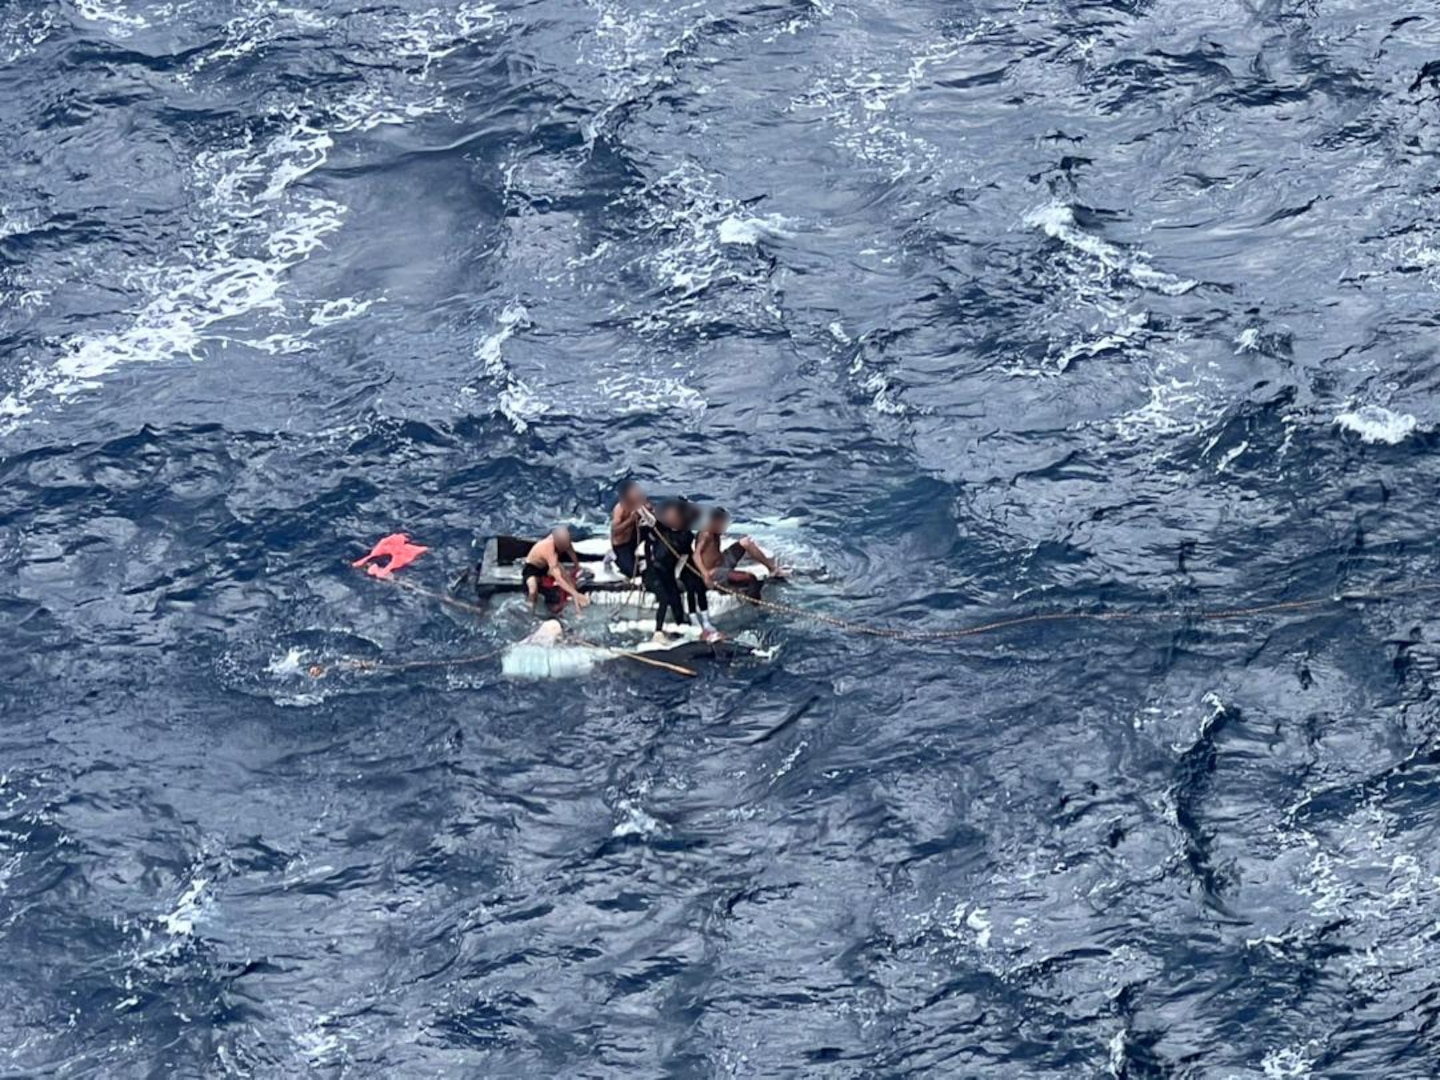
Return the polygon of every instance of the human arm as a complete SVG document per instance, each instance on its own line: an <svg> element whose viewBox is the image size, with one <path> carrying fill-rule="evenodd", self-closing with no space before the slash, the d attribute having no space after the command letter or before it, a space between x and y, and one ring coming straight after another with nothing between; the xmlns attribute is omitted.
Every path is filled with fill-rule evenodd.
<svg viewBox="0 0 1440 1080"><path fill-rule="evenodd" d="M577 587L579 567L578 558L572 551L571 558L576 571L574 578L567 574L561 565L558 554L551 557L548 568L550 576L555 580L561 589L575 600L578 608L585 608L591 602Z"/></svg>

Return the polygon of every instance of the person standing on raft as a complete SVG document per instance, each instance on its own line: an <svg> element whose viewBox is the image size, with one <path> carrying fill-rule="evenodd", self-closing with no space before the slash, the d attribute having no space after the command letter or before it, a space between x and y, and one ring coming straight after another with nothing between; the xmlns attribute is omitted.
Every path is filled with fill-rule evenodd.
<svg viewBox="0 0 1440 1080"><path fill-rule="evenodd" d="M666 616L673 615L674 623L684 626L686 619L678 576L680 569L682 535L685 530L685 512L678 502L670 502L662 506L655 522L646 532L646 564L643 581L647 589L658 599L654 640L657 644L671 641L665 630Z"/></svg>
<svg viewBox="0 0 1440 1080"><path fill-rule="evenodd" d="M682 503L684 527L674 538L681 560L678 577L687 607L689 621L701 630L701 640L714 641L722 637L710 620L708 608L708 576L698 564L697 560L695 528L700 524L702 512L699 506L687 501Z"/></svg>
<svg viewBox="0 0 1440 1080"><path fill-rule="evenodd" d="M638 568L637 564L643 530L653 523L654 517L650 503L639 483L633 479L623 482L619 489L619 499L612 511L610 536L614 565L627 580L637 577Z"/></svg>

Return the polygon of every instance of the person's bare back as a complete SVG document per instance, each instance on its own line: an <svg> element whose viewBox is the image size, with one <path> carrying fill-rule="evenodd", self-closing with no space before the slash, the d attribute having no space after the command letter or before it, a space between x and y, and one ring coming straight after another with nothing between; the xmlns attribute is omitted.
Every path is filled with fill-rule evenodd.
<svg viewBox="0 0 1440 1080"><path fill-rule="evenodd" d="M578 555L574 548L568 528L560 526L532 546L526 557L522 571L522 578L532 610L536 605L541 594L542 584L547 577L554 582L554 587L573 598L578 608L584 608L590 602L578 588L580 568ZM562 556L570 561L573 574L567 574L561 563Z"/></svg>
<svg viewBox="0 0 1440 1080"><path fill-rule="evenodd" d="M719 567L721 562L720 540L723 534L714 532L708 526L699 532L696 538L694 550L696 564L709 579Z"/></svg>

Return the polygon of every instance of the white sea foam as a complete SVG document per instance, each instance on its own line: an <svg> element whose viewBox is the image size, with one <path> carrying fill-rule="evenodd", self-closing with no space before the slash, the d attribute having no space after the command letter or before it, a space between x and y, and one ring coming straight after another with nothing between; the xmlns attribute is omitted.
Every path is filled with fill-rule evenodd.
<svg viewBox="0 0 1440 1080"><path fill-rule="evenodd" d="M623 372L597 379L596 386L620 414L643 414L661 412L679 412L695 422L702 418L707 408L707 401L698 391L675 378L661 378L630 372Z"/></svg>
<svg viewBox="0 0 1440 1080"><path fill-rule="evenodd" d="M295 1038L296 1046L311 1065L332 1064L337 1053L343 1049L343 1044L337 1035L328 1028L335 1020L331 1017L322 1014L308 1029L297 1034Z"/></svg>
<svg viewBox="0 0 1440 1080"><path fill-rule="evenodd" d="M1270 1052L1262 1059L1261 1066L1265 1076L1277 1080L1310 1076L1313 1060L1302 1051L1295 1048L1281 1048Z"/></svg>
<svg viewBox="0 0 1440 1080"><path fill-rule="evenodd" d="M773 783L781 779L791 771L803 753L808 747L808 742L802 739L794 747L777 768L772 777L771 782Z"/></svg>
<svg viewBox="0 0 1440 1080"><path fill-rule="evenodd" d="M860 375L859 384L865 393L869 394L871 407L877 412L885 415L902 416L908 413L909 409L898 397L898 393L889 375L884 372L866 368L862 366L852 366L852 374Z"/></svg>
<svg viewBox="0 0 1440 1080"><path fill-rule="evenodd" d="M284 5L276 0L256 0L243 13L226 21L221 29L219 42L197 53L191 60L180 80L188 85L192 76L212 66L250 55L281 34L288 34L297 31L311 33L333 27L334 21L320 14Z"/></svg>
<svg viewBox="0 0 1440 1080"><path fill-rule="evenodd" d="M808 0L805 11L799 15L793 16L778 28L762 39L765 44L772 44L782 36L794 36L820 19L832 17L834 13L834 4L829 0Z"/></svg>
<svg viewBox="0 0 1440 1080"><path fill-rule="evenodd" d="M620 106L637 99L655 87L670 83L675 77L670 61L691 49L706 26L722 17L711 13L704 0L686 0L671 3L659 10L637 10L634 6L607 0L588 0L597 20L577 60L581 66L592 69L593 77L608 104L582 121L582 132L588 146L604 132Z"/></svg>
<svg viewBox="0 0 1440 1080"><path fill-rule="evenodd" d="M742 203L721 193L720 178L685 160L634 194L639 223L649 241L638 265L651 277L653 291L666 294L636 315L620 304L613 314L628 319L634 330L643 335L662 334L727 317L746 320L777 319L768 285L768 265L753 248L764 232L777 236L796 225L778 216L760 217L749 214Z"/></svg>
<svg viewBox="0 0 1440 1080"><path fill-rule="evenodd" d="M202 204L207 217L218 223L202 237L207 242L188 263L136 271L130 283L146 299L122 328L66 340L51 366L33 368L18 388L0 400L0 416L13 422L31 412L36 399L46 395L63 400L98 386L103 377L123 365L186 357L198 360L203 345L211 339L245 340L242 332L219 333L220 324L263 313L283 313L281 294L289 270L318 250L326 236L341 227L346 208L314 193L292 193L291 187L322 164L331 144L329 134L301 117L256 149L247 141L238 147L199 155L196 165L196 183L209 191Z"/></svg>
<svg viewBox="0 0 1440 1080"><path fill-rule="evenodd" d="M531 326L530 314L522 304L516 302L506 305L499 318L497 328L478 342L475 351L476 359L480 362L482 375L497 388L496 408L510 423L518 434L528 430L530 423L546 412L546 406L528 384L514 373L504 359L503 350L505 343L515 335Z"/></svg>
<svg viewBox="0 0 1440 1080"><path fill-rule="evenodd" d="M133 11L121 0L76 0L75 9L83 19L104 25L112 36L120 38L129 37L136 31L147 28L150 24L145 17Z"/></svg>
<svg viewBox="0 0 1440 1080"><path fill-rule="evenodd" d="M987 909L982 907L976 907L969 912L965 920L966 927L974 933L977 947L981 949L988 949L990 945L992 929L992 924L989 918Z"/></svg>
<svg viewBox="0 0 1440 1080"><path fill-rule="evenodd" d="M1172 296L1180 295L1196 287L1197 282L1153 269L1144 252L1129 252L1079 227L1072 206L1059 202L1051 202L1029 212L1024 219L1025 226L1038 229L1066 246L1095 260L1105 271L1123 273L1142 288Z"/></svg>
<svg viewBox="0 0 1440 1080"><path fill-rule="evenodd" d="M1108 1068L1111 1075L1117 1079L1123 1076L1127 1056L1126 1049L1128 1034L1128 1029L1122 1026L1112 1037L1108 1044Z"/></svg>
<svg viewBox="0 0 1440 1080"><path fill-rule="evenodd" d="M845 60L849 70L838 79L825 79L809 92L791 102L791 109L819 109L837 130L836 144L860 162L883 172L892 180L911 175L925 181L957 166L966 159L952 150L954 131L942 131L927 138L928 114L909 107L911 100L922 101L943 91L935 86L935 72L965 55L972 45L982 40L996 26L990 19L981 19L963 33L951 25L944 34L929 36L917 50L908 36L889 48L876 48L876 38L861 38L863 50Z"/></svg>
<svg viewBox="0 0 1440 1080"><path fill-rule="evenodd" d="M846 373L850 381L860 393L869 397L870 407L879 414L898 417L910 414L911 408L899 398L902 387L897 387L890 371L890 366L881 354L868 343L863 336L844 351L851 353L851 360ZM832 337L835 327L832 323Z"/></svg>
<svg viewBox="0 0 1440 1080"><path fill-rule="evenodd" d="M939 920L939 929L946 937L960 941L971 941L980 949L984 950L990 947L993 931L993 923L989 916L989 909L982 906L968 904L962 901L955 904L947 916Z"/></svg>
<svg viewBox="0 0 1440 1080"><path fill-rule="evenodd" d="M370 308L373 301L367 299L363 300L355 297L346 297L324 302L311 313L309 321L312 326L325 327L363 316Z"/></svg>
<svg viewBox="0 0 1440 1080"><path fill-rule="evenodd" d="M1245 440L1225 452L1216 464L1216 474L1226 472L1229 466L1241 457L1250 447L1249 441Z"/></svg>
<svg viewBox="0 0 1440 1080"><path fill-rule="evenodd" d="M27 11L23 15L13 16L0 25L0 62L10 64L34 53L37 48L49 39L56 25L56 13L54 8L47 7L40 10Z"/></svg>
<svg viewBox="0 0 1440 1080"><path fill-rule="evenodd" d="M1224 401L1219 377L1207 367L1197 364L1185 351L1166 345L1148 349L1151 367L1146 384L1147 399L1139 406L1108 421L1105 426L1120 439L1131 442L1170 436L1200 434L1222 409Z"/></svg>
<svg viewBox="0 0 1440 1080"><path fill-rule="evenodd" d="M211 342L239 343L276 354L307 350L309 331L364 314L371 300L359 296L325 303L307 313L291 313L288 284L291 271L316 253L343 224L348 208L316 192L311 182L328 161L337 132L367 131L384 124L403 124L446 107L445 87L431 76L433 61L484 37L499 20L494 4L466 1L450 8L396 14L389 9L366 10L340 17L264 0L225 25L219 46L200 52L174 79L189 86L206 67L252 52L271 40L340 29L348 19L365 22L364 40L380 40L388 57L412 61L412 69L399 76L387 68L359 69L366 80L342 96L280 103L237 141L196 155L189 179L198 206L193 243L186 243L184 263L138 266L123 281L138 299L119 325L62 340L50 361L35 363L0 401L0 432L12 429L44 398L63 400L95 388L120 365L206 356ZM160 16L169 17L185 5L159 4L142 9L118 0L78 0L79 15L120 35L141 31ZM512 412L524 413L523 403L510 402Z"/></svg>
<svg viewBox="0 0 1440 1080"><path fill-rule="evenodd" d="M661 823L640 806L637 798L624 798L618 799L616 807L621 816L612 829L612 835L616 837L635 836L652 836L661 831ZM648 792L648 784L641 787L640 798Z"/></svg>
<svg viewBox="0 0 1440 1080"><path fill-rule="evenodd" d="M767 237L784 237L788 235L786 219L779 215L767 215L755 217L737 215L724 218L718 225L718 238L722 244L741 245L753 245Z"/></svg>
<svg viewBox="0 0 1440 1080"><path fill-rule="evenodd" d="M202 913L202 898L209 882L206 878L196 877L189 884L179 899L173 911L160 917L159 921L163 929L170 935L179 937L192 935L196 921Z"/></svg>
<svg viewBox="0 0 1440 1080"><path fill-rule="evenodd" d="M928 170L941 161L939 149L921 133L922 126L899 106L929 85L932 71L954 59L989 27L983 22L967 35L933 41L912 52L907 44L893 52L875 51L873 41L866 39L867 51L844 58L838 71L822 78L809 90L788 104L789 111L815 111L834 127L836 144L859 162L884 171L892 179Z"/></svg>
<svg viewBox="0 0 1440 1080"><path fill-rule="evenodd" d="M420 61L426 69L436 61L474 42L476 38L489 32L500 20L494 3L463 0L457 4L429 9L409 16L396 26L383 28L381 37L401 56Z"/></svg>
<svg viewBox="0 0 1440 1080"><path fill-rule="evenodd" d="M723 250L723 244L753 244L758 235L753 238L734 223L741 220L739 203L717 194L714 179L691 162L682 162L650 186L648 193L654 201L647 214L645 223L664 243L652 260L662 286L690 297L706 289L724 276L741 276L740 270Z"/></svg>
<svg viewBox="0 0 1440 1080"><path fill-rule="evenodd" d="M1369 404L1341 413L1335 417L1334 424L1357 435L1366 443L1383 443L1393 445L1402 442L1416 431L1418 422L1413 415L1398 413L1378 405Z"/></svg>

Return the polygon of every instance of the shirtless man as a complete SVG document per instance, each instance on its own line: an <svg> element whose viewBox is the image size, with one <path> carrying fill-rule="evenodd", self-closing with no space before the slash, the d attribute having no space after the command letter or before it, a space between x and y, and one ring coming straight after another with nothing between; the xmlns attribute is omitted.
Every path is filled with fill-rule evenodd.
<svg viewBox="0 0 1440 1080"><path fill-rule="evenodd" d="M747 536L743 536L727 546L723 544L725 531L730 521L728 511L717 507L711 512L704 528L697 537L695 543L695 560L712 585L741 582L754 576L736 569L747 555L766 568L772 577L778 578L784 576L781 567Z"/></svg>
<svg viewBox="0 0 1440 1080"><path fill-rule="evenodd" d="M637 481L632 479L624 481L619 489L619 498L612 512L610 536L615 565L627 579L635 578L637 570L637 556L641 539L641 529L654 520L649 501Z"/></svg>
<svg viewBox="0 0 1440 1080"><path fill-rule="evenodd" d="M522 576L532 612L543 590L546 594L547 603L558 602L562 593L573 597L578 610L586 607L590 601L578 588L580 568L578 555L574 549L568 527L559 526L532 547L524 562ZM570 561L573 573L569 576L561 565L562 555ZM548 577L554 582L554 586L544 587L541 582Z"/></svg>

